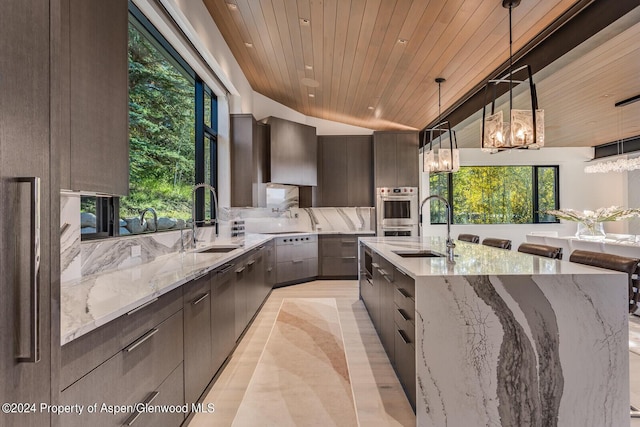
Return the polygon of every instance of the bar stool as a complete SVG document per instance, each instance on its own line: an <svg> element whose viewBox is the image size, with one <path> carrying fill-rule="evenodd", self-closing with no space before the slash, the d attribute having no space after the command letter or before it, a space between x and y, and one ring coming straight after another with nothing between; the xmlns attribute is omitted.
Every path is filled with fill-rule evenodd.
<svg viewBox="0 0 640 427"><path fill-rule="evenodd" d="M491 238L486 238L482 241L482 245L489 246L502 249L510 250L511 248L511 240L507 239Z"/></svg>
<svg viewBox="0 0 640 427"><path fill-rule="evenodd" d="M479 236L478 235L470 234L459 234L457 240L478 244L480 240Z"/></svg>
<svg viewBox="0 0 640 427"><path fill-rule="evenodd" d="M628 274L629 286L629 312L632 313L636 310L640 294L638 291L639 282L638 277L640 259L620 256L612 254L586 251L576 250L572 252L569 260L572 262L613 270L623 272Z"/></svg>
<svg viewBox="0 0 640 427"><path fill-rule="evenodd" d="M545 257L553 259L562 259L562 248L547 245L528 243L522 243L518 248L518 252L526 253Z"/></svg>

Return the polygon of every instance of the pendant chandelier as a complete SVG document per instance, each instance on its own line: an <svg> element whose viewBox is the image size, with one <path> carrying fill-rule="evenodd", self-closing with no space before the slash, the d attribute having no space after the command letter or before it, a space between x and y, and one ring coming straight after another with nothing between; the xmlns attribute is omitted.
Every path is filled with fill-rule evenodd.
<svg viewBox="0 0 640 427"><path fill-rule="evenodd" d="M431 174L440 173L449 173L456 172L460 169L459 152L455 132L451 130L449 121L441 121L441 84L447 80L440 77L434 80L438 85L438 122L434 127L425 129L424 134L423 146L426 151L427 146L426 143L427 133L429 136L429 151L424 153L423 171ZM442 135L448 133L449 148L442 148ZM436 146L434 149L434 139L437 139Z"/></svg>
<svg viewBox="0 0 640 427"><path fill-rule="evenodd" d="M536 89L533 82L531 66L525 65L513 71L512 32L512 10L520 4L520 0L503 0L502 6L509 9L509 73L495 80L489 80L485 87L482 126L482 150L493 153L509 149L517 148L540 149L544 144L544 110L538 108ZM529 89L531 105L531 110L523 110L513 109L513 87L524 82L529 82ZM497 84L509 84L509 116L510 122L503 122L503 110L495 112L496 88ZM486 112L488 93L492 90L491 113L487 117ZM514 75L522 76L521 80L514 80Z"/></svg>

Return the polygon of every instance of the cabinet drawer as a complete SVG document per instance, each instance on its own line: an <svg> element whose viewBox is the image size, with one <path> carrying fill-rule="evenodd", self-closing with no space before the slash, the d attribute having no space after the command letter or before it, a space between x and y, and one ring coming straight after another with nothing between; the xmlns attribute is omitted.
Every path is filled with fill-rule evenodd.
<svg viewBox="0 0 640 427"><path fill-rule="evenodd" d="M277 247L276 256L277 262L284 262L293 260L297 260L309 258L317 258L318 252L317 242L297 242Z"/></svg>
<svg viewBox="0 0 640 427"><path fill-rule="evenodd" d="M164 381L156 390L150 393L142 401L152 406L171 405L175 406L184 405L183 391L182 387L183 381L183 366L181 363ZM147 412L138 414L134 413L125 421L124 425L132 425L136 427L178 427L184 420L184 418L187 414L176 412L177 413L163 412ZM186 402L189 408L191 408L191 402Z"/></svg>
<svg viewBox="0 0 640 427"><path fill-rule="evenodd" d="M358 265L356 257L323 257L320 270L323 277L340 276L357 276L358 272Z"/></svg>
<svg viewBox="0 0 640 427"><path fill-rule="evenodd" d="M121 351L81 379L63 391L60 398L62 404L67 405L80 404L86 406L96 403L110 405L133 405L144 400L151 392L156 391L162 382L181 364L183 355L183 321L182 310L165 320L133 341ZM106 413L88 414L84 411L82 415L68 414L60 416L61 424L66 427L103 426L119 426L132 414L112 414ZM180 392L183 396L183 383L179 382Z"/></svg>
<svg viewBox="0 0 640 427"><path fill-rule="evenodd" d="M277 263L277 282L282 283L304 279L317 276L318 274L318 269L317 258L313 259L305 259L297 261L281 262Z"/></svg>
<svg viewBox="0 0 640 427"><path fill-rule="evenodd" d="M410 313L403 309L395 305L394 312L394 322L397 329L403 331L405 337L411 344L415 344L415 327L414 322L415 313L413 312Z"/></svg>
<svg viewBox="0 0 640 427"><path fill-rule="evenodd" d="M413 319L415 310L415 302L413 298L411 298L404 288L395 287L393 299L397 307L401 309L406 313Z"/></svg>
<svg viewBox="0 0 640 427"><path fill-rule="evenodd" d="M88 373L121 350L127 345L150 329L181 309L183 304L182 297L182 286L160 297L155 302L149 303L122 316L64 345L61 350L61 368L60 389L63 390Z"/></svg>
<svg viewBox="0 0 640 427"><path fill-rule="evenodd" d="M415 280L410 276L406 274L400 270L394 267L394 277L395 285L399 288L403 289L411 298L415 299Z"/></svg>
<svg viewBox="0 0 640 427"><path fill-rule="evenodd" d="M338 236L320 236L320 251L322 256L341 257L357 256L358 240L357 236L345 235L340 235Z"/></svg>
<svg viewBox="0 0 640 427"><path fill-rule="evenodd" d="M394 346L395 354L395 366L398 377L404 389L410 403L415 412L416 398L416 363L415 348L413 344L408 342L405 336L403 336L400 330L396 329L395 334L395 342Z"/></svg>
<svg viewBox="0 0 640 427"><path fill-rule="evenodd" d="M384 277L390 282L393 283L395 279L394 276L396 268L389 262L385 259L378 255L379 254L374 253L372 258L373 258L372 266L374 270L375 275L376 271Z"/></svg>

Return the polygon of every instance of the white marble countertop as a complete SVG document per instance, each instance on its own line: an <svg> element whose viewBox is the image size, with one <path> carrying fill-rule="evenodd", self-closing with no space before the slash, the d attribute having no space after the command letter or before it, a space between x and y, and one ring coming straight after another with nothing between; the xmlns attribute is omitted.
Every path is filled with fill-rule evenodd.
<svg viewBox="0 0 640 427"><path fill-rule="evenodd" d="M212 242L199 245L195 251L190 251L182 254L176 253L161 256L150 262L127 268L89 276L67 283L61 289L61 344L63 345L109 322L139 306L160 296L214 269L256 247L276 237L301 235L301 232L294 231L290 233L264 234L247 233L240 248L224 253L200 253L196 251L215 246L238 245L238 239L219 238ZM326 231L308 232L303 234L373 234L373 231L360 231L348 232Z"/></svg>
<svg viewBox="0 0 640 427"><path fill-rule="evenodd" d="M144 264L120 270L89 276L67 284L61 290L61 344L63 345L97 328L143 304L176 288L218 267L244 253L270 240L273 236L250 234L245 237L242 246L227 253L199 253L194 251L166 255ZM195 250L201 250L207 247L237 245L238 240L220 239L212 243L201 245Z"/></svg>
<svg viewBox="0 0 640 427"><path fill-rule="evenodd" d="M455 264L448 263L446 258L445 239L438 237L426 237L368 237L360 238L361 242L370 247L390 262L414 278L425 276L457 275L524 275L539 274L543 275L566 274L602 274L603 272L613 274L622 274L608 270L599 269L565 261L560 261L518 252L514 250L505 250L467 242L455 241L456 246L454 250L455 258ZM414 258L402 257L393 251L428 250L444 255L440 257L420 257Z"/></svg>

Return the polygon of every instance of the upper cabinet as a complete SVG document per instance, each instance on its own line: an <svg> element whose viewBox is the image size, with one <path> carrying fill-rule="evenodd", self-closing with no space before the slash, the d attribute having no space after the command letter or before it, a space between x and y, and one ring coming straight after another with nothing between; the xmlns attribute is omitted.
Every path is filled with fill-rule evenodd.
<svg viewBox="0 0 640 427"><path fill-rule="evenodd" d="M265 122L269 125L270 167L270 182L276 183L306 186L317 186L317 145L316 128L309 126L270 116Z"/></svg>
<svg viewBox="0 0 640 427"><path fill-rule="evenodd" d="M361 135L359 136L318 136L318 173L317 206L322 207L348 207L373 206L373 148L371 135Z"/></svg>
<svg viewBox="0 0 640 427"><path fill-rule="evenodd" d="M375 187L417 187L419 184L419 142L418 133L413 131L402 131L398 132L375 132L373 137L374 143Z"/></svg>
<svg viewBox="0 0 640 427"><path fill-rule="evenodd" d="M230 152L231 162L231 207L256 207L260 206L261 185L268 182L268 156L266 144L266 136L267 126L257 122L251 114L234 114L230 116L231 128L231 148Z"/></svg>
<svg viewBox="0 0 640 427"><path fill-rule="evenodd" d="M128 31L128 0L69 0L69 19L66 26L69 41L67 54L69 59L69 121L70 125L69 142L63 149L61 161L62 165L61 188L66 189L120 195L128 195L129 179L128 105L128 60L127 53Z"/></svg>

